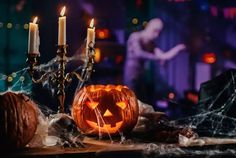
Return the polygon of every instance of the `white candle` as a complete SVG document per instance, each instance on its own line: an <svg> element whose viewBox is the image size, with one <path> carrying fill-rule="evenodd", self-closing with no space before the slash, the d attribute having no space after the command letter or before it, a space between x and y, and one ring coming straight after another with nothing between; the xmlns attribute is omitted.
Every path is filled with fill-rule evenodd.
<svg viewBox="0 0 236 158"><path fill-rule="evenodd" d="M90 23L90 26L87 30L87 37L86 48L89 48L89 45L93 47L95 43L95 30L94 23L94 19L92 19Z"/></svg>
<svg viewBox="0 0 236 158"><path fill-rule="evenodd" d="M28 45L28 53L33 54L39 54L39 37L38 24L36 24L36 23L38 19L36 16L33 21L34 22L29 23L29 30Z"/></svg>
<svg viewBox="0 0 236 158"><path fill-rule="evenodd" d="M59 17L58 26L58 43L59 47L61 45L66 45L66 16L64 16L66 8L65 6L64 6L60 13L61 17Z"/></svg>

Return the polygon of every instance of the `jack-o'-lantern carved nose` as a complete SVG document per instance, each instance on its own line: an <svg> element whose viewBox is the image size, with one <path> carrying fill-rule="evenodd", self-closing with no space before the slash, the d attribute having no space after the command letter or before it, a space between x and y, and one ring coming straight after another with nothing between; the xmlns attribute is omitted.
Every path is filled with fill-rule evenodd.
<svg viewBox="0 0 236 158"><path fill-rule="evenodd" d="M113 116L113 114L107 109L103 115L105 117Z"/></svg>

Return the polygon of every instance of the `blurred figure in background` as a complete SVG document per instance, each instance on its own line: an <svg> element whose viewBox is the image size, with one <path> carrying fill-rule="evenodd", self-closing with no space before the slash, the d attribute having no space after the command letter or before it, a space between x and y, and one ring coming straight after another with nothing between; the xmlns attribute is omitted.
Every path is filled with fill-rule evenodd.
<svg viewBox="0 0 236 158"><path fill-rule="evenodd" d="M142 101L150 104L154 103L153 97L155 92L154 87L154 79L148 79L146 71L148 71L147 64L150 61L160 61L162 62L174 58L181 50L185 49L185 44L178 44L173 48L166 52L163 52L162 50L155 46L155 41L163 27L163 22L159 18L155 18L148 22L144 30L137 32L132 33L129 37L127 44L127 53L124 70L124 84L126 85L134 91L138 99Z"/></svg>

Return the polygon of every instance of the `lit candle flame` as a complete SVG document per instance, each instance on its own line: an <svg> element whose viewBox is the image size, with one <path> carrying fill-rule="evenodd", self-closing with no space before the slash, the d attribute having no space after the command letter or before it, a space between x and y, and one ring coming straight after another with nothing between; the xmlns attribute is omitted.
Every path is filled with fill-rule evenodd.
<svg viewBox="0 0 236 158"><path fill-rule="evenodd" d="M35 25L38 20L38 17L35 17L33 21L33 22Z"/></svg>
<svg viewBox="0 0 236 158"><path fill-rule="evenodd" d="M90 23L90 28L93 28L94 26L94 19L92 19Z"/></svg>
<svg viewBox="0 0 236 158"><path fill-rule="evenodd" d="M61 11L60 14L62 16L64 16L66 9L66 7L64 6Z"/></svg>

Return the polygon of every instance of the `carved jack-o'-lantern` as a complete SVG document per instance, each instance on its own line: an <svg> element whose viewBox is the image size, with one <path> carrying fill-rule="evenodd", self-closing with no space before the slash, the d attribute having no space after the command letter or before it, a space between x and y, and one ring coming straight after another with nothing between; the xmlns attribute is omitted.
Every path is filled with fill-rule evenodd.
<svg viewBox="0 0 236 158"><path fill-rule="evenodd" d="M10 150L24 147L33 137L35 133L37 126L38 121L37 120L37 114L36 110L35 103L30 100L29 98L22 94L18 94L11 92L5 92L7 93L0 94L0 146L1 150L4 149Z"/></svg>
<svg viewBox="0 0 236 158"><path fill-rule="evenodd" d="M126 87L121 85L116 86L114 85L106 85L108 86L100 85L91 85L84 88L77 93L75 97L73 102L72 115L78 127L86 134L108 134L108 133L113 135L117 134L121 132L125 133L126 132L131 131L137 122L138 116L138 106L137 99L132 91Z"/></svg>

